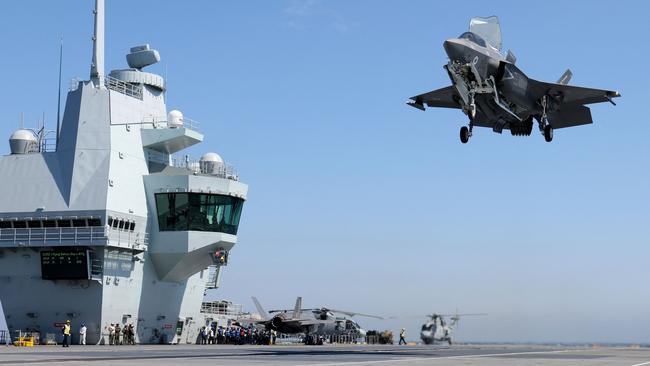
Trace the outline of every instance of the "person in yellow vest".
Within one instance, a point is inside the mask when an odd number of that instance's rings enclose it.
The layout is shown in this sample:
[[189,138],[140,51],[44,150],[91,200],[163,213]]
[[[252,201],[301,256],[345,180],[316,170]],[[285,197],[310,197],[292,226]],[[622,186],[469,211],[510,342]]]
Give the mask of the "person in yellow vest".
[[66,321],[62,329],[63,335],[64,337],[62,346],[65,347],[69,347],[70,343],[71,328],[70,321],[71,320],[66,320]]

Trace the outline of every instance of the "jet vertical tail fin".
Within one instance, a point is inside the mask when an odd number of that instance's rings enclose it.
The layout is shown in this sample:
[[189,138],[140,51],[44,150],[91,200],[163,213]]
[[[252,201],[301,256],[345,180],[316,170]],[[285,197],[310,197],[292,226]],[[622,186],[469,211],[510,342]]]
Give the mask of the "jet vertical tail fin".
[[295,319],[300,319],[301,314],[302,302],[302,297],[297,297],[295,306],[293,311],[293,315],[292,318]]
[[556,84],[567,85],[571,79],[572,75],[572,73],[570,69],[567,69],[558,80]]
[[264,310],[259,302],[255,296],[251,296],[252,299],[256,308],[263,320],[268,320],[267,314],[265,310]]

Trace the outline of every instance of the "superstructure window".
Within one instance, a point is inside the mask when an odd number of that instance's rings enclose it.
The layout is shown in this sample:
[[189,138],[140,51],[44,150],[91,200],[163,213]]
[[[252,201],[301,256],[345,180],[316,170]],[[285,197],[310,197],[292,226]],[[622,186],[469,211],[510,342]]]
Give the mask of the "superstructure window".
[[85,227],[86,225],[86,220],[84,219],[73,219],[72,222],[73,227]]
[[54,220],[44,220],[43,219],[42,224],[44,228],[49,228],[56,227],[56,221]]
[[11,228],[12,226],[10,221],[0,221],[0,229],[2,229]]
[[27,226],[25,221],[14,221],[13,223],[13,227],[16,228],[26,228]]
[[37,220],[32,220],[27,222],[29,228],[41,228],[41,222]]
[[236,235],[238,227],[244,200],[240,198],[225,195],[197,193],[160,193],[155,195],[159,226],[161,231],[204,231],[221,232]]
[[70,219],[61,219],[57,220],[57,226],[61,228],[70,227],[71,227],[71,223]]
[[101,226],[101,220],[98,218],[90,218],[86,221],[88,222],[88,226]]
[[131,222],[129,225],[129,229],[130,231],[134,231],[135,226],[135,222]]

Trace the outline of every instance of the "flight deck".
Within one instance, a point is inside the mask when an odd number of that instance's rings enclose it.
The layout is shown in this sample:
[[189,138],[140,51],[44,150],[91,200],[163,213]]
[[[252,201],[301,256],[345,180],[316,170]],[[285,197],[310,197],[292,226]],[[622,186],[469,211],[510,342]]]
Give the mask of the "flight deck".
[[0,347],[0,365],[71,364],[80,364],[96,366],[113,365],[192,365],[288,365],[292,366],[305,365],[337,366],[354,365],[500,365],[562,365],[566,366],[595,365],[612,365],[635,366],[650,365],[650,347],[571,347],[536,345],[458,345],[450,346],[380,346],[356,345],[299,346],[291,345],[266,346],[155,345],[114,347],[108,346],[73,346],[67,349],[59,347],[38,347],[34,348]]

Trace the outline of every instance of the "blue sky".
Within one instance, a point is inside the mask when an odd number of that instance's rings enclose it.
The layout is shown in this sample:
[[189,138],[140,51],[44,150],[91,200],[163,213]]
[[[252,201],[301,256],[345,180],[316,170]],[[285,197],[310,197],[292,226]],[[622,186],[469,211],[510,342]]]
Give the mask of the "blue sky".
[[[242,180],[251,186],[236,246],[222,278],[222,287],[210,297],[230,299],[252,309],[250,295],[256,294],[267,307],[291,307],[298,294],[308,306],[328,306],[402,317],[383,322],[358,319],[367,328],[406,328],[414,340],[424,318],[414,317],[432,312],[488,312],[489,316],[463,320],[458,339],[482,341],[604,341],[648,342],[650,293],[645,282],[649,276],[650,199],[648,93],[647,5],[637,1],[614,7],[611,2],[467,2],[463,4],[425,1],[256,1],[248,2],[107,0],[106,70],[125,67],[125,55],[131,46],[147,42],[160,51],[163,61],[149,70],[168,76],[168,108],[176,108],[201,123],[206,142],[190,151],[195,155],[214,150],[238,168]],[[405,105],[407,97],[448,85],[442,42],[465,31],[471,16],[499,15],[505,49],[513,49],[519,67],[532,78],[553,82],[569,67],[574,74],[571,84],[621,91],[617,107],[605,103],[592,106],[594,125],[557,131],[550,145],[537,132],[526,138],[495,134],[488,129],[478,129],[467,146],[458,142],[458,130],[467,120],[459,110],[416,110]],[[64,88],[73,76],[87,77],[91,57],[92,1],[23,1],[4,4],[0,25],[5,56],[1,58],[3,115],[0,133],[8,138],[25,112],[26,125],[34,125],[43,112],[50,127],[55,123],[59,36],[64,35]]]

